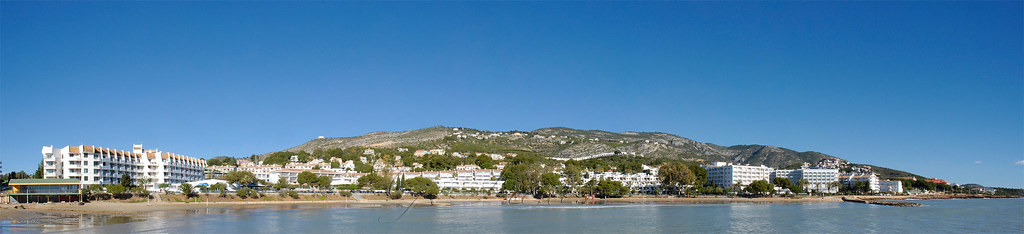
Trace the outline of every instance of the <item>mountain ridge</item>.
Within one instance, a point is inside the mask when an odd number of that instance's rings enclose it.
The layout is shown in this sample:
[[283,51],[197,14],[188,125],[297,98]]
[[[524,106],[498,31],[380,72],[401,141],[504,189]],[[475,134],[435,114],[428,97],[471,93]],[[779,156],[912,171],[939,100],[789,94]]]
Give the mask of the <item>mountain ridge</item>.
[[[813,165],[823,159],[833,159],[839,161],[848,162],[844,159],[816,151],[797,151],[777,146],[756,144],[725,146],[701,142],[669,133],[657,132],[641,132],[627,131],[618,133],[601,130],[583,130],[564,127],[552,127],[542,128],[531,131],[490,131],[459,127],[434,126],[422,129],[392,132],[384,131],[371,132],[360,136],[344,137],[318,138],[284,150],[294,152],[301,151],[312,152],[317,149],[360,147],[395,148],[401,147],[429,149],[438,148],[452,150],[479,149],[494,149],[492,153],[521,152],[533,152],[545,157],[576,158],[615,152],[640,155],[645,157],[674,159],[702,163],[720,161],[753,165],[762,165],[778,168],[790,168],[806,163]],[[890,176],[920,176],[906,172],[885,168]],[[466,148],[465,145],[473,145],[475,148]]]

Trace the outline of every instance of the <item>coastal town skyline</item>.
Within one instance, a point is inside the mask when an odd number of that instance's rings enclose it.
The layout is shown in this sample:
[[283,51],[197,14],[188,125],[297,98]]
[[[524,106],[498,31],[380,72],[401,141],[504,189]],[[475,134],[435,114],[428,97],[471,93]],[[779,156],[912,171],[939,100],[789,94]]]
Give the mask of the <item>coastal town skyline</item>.
[[[611,131],[663,132],[718,145],[761,144],[829,154],[859,163],[873,164],[952,181],[1003,187],[1024,188],[1024,117],[1020,2],[950,3],[598,3],[581,10],[570,3],[409,3],[129,3],[4,2],[0,22],[0,67],[0,157],[4,171],[34,171],[40,161],[39,146],[93,145],[128,150],[129,144],[143,144],[198,158],[221,156],[244,157],[287,149],[319,136],[345,137],[380,131],[404,131],[439,125],[501,131],[562,127]],[[623,16],[623,10],[646,13]]]

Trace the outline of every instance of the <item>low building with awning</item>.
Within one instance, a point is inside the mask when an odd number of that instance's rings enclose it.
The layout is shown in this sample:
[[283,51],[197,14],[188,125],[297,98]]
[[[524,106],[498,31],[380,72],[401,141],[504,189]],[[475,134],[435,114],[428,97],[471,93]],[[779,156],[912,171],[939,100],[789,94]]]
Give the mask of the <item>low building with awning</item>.
[[77,179],[11,179],[9,185],[13,188],[8,195],[20,203],[35,203],[58,202],[77,202],[81,201],[81,181]]

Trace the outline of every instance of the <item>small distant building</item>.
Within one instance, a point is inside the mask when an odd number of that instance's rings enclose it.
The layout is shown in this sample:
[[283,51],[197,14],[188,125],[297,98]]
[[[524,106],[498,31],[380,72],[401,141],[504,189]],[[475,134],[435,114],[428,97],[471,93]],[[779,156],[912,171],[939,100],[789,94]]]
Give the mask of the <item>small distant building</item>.
[[375,151],[372,149],[365,149],[363,152],[364,155],[371,155],[375,154]]
[[429,152],[425,150],[417,150],[414,152],[414,156],[423,156],[427,154]]
[[398,148],[398,150],[397,148],[398,152],[404,152],[410,150],[407,148]]
[[77,202],[81,201],[81,181],[77,179],[13,179],[8,183],[13,189],[8,195],[20,203],[36,203],[59,202]]
[[300,161],[298,159],[298,155],[294,155],[290,157],[290,161],[292,162],[296,162]]
[[950,185],[950,183],[945,180],[941,179],[933,178],[929,179],[925,179],[926,182],[934,183],[939,184],[945,184]]
[[499,154],[489,154],[490,157],[494,160],[503,160],[505,157]]
[[456,166],[456,170],[476,170],[481,169],[478,165],[468,164],[464,165],[460,165]]

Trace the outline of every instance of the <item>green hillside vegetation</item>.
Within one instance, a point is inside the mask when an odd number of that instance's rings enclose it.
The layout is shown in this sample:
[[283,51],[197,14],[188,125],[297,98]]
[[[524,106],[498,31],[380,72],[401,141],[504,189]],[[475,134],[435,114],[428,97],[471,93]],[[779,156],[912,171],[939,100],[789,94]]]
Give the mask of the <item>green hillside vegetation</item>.
[[867,166],[871,166],[872,172],[876,173],[879,178],[886,178],[907,177],[912,177],[920,179],[927,179],[925,177],[911,173],[883,167],[865,164],[852,164],[850,165],[860,167]]
[[[366,147],[372,146],[376,153],[371,159],[394,163],[394,156],[402,156],[400,163],[406,165],[417,163],[439,168],[448,168],[451,160],[434,156],[414,157],[411,152],[420,149],[444,149],[448,157],[454,152],[471,155],[478,153],[489,153],[502,154],[515,153],[519,157],[507,158],[506,162],[525,163],[543,162],[551,157],[570,158],[617,152],[642,155],[643,164],[654,163],[656,159],[694,164],[721,161],[741,164],[760,165],[777,168],[797,168],[804,163],[815,164],[823,158],[838,158],[824,153],[809,151],[798,151],[781,147],[754,144],[726,146],[700,142],[667,133],[651,132],[625,132],[619,133],[597,130],[581,130],[562,127],[544,128],[531,131],[510,131],[506,132],[486,131],[460,127],[456,128],[438,126],[424,129],[398,132],[373,132],[362,136],[315,139],[295,147],[284,150],[293,154],[308,154],[309,158],[300,158],[300,162],[316,158],[327,160],[333,156],[356,161]],[[904,171],[872,166],[881,177],[918,176]],[[278,163],[287,162],[288,153],[276,152],[263,155],[265,162]],[[607,166],[622,164],[614,159],[604,159]],[[476,160],[459,158],[458,162],[473,164]],[[636,166],[623,164],[625,170],[633,170]],[[397,152],[398,147],[410,149],[404,152]],[[606,167],[595,162],[594,167]]]
[[237,166],[237,163],[235,158],[227,156],[218,156],[206,160],[207,165],[210,166],[225,166],[223,165]]

